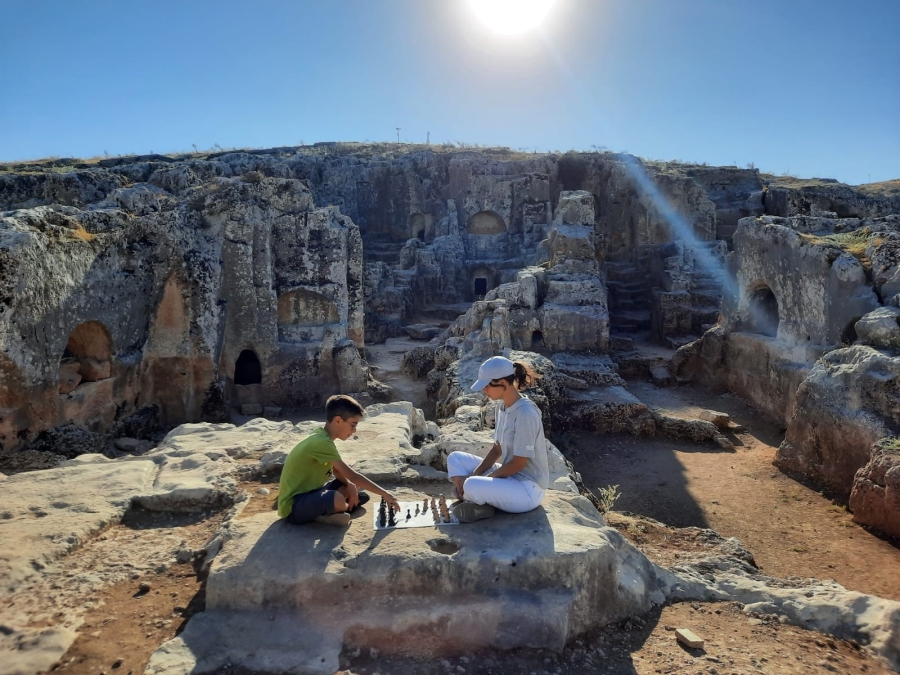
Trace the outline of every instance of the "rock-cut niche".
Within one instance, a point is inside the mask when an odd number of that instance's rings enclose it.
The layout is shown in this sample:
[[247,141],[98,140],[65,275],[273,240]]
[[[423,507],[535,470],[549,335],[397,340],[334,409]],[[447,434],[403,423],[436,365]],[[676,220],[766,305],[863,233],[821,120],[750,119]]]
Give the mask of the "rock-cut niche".
[[59,372],[60,393],[68,393],[84,382],[93,382],[111,377],[113,349],[112,339],[105,325],[95,320],[79,324],[70,334],[60,361]]
[[431,242],[434,238],[434,229],[433,218],[430,214],[418,213],[413,213],[409,218],[410,238],[417,239],[424,242]]
[[323,340],[326,326],[341,322],[338,309],[334,302],[321,293],[304,289],[300,289],[282,294],[278,299],[278,340],[284,343],[297,343]]
[[475,300],[483,299],[486,294],[495,287],[495,272],[486,266],[479,266],[472,271],[472,292]]
[[467,232],[471,235],[491,235],[502,234],[506,232],[506,227],[502,218],[495,212],[486,210],[474,214],[469,220],[467,226]]
[[772,290],[766,286],[760,286],[749,294],[745,327],[746,331],[776,338],[780,320],[778,302]]
[[239,355],[235,365],[234,378],[235,385],[246,385],[261,384],[262,378],[262,372],[260,360],[253,350],[245,349]]

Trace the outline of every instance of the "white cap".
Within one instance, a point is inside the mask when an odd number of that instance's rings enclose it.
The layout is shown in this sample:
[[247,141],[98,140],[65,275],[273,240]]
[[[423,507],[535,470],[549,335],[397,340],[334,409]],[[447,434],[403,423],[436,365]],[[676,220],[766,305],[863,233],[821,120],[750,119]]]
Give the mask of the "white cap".
[[511,376],[514,374],[514,364],[508,359],[501,356],[494,356],[487,360],[480,366],[477,381],[469,388],[474,391],[479,391],[485,387],[490,381]]

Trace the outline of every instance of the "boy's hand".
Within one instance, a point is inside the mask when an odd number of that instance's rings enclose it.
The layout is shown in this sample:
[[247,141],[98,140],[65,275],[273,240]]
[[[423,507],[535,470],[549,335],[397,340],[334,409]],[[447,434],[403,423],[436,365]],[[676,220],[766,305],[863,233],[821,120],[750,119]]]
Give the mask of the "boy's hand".
[[349,481],[346,485],[346,499],[348,506],[348,510],[354,508],[358,505],[359,501],[358,489],[356,485]]

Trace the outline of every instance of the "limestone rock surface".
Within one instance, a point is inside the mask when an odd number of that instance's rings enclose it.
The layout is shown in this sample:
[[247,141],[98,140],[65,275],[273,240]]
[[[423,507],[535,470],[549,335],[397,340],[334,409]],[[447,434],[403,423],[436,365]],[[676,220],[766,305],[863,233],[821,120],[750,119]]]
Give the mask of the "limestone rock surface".
[[881,438],[895,434],[900,424],[900,415],[894,399],[894,389],[900,375],[900,358],[868,346],[857,345],[828,353],[818,361],[800,386],[785,438],[777,453],[775,462],[777,466],[806,476],[845,496],[850,496],[856,472],[869,462],[872,445]]
[[872,448],[869,461],[855,474],[849,504],[855,520],[894,537],[900,537],[900,445],[896,436],[880,439]]

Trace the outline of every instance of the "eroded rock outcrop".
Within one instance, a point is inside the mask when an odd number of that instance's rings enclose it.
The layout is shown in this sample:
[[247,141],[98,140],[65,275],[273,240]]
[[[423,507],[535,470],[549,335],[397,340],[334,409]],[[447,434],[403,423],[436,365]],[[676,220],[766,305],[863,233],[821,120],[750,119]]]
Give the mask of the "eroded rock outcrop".
[[215,408],[231,402],[310,403],[328,393],[362,391],[366,385],[366,371],[357,349],[363,345],[363,294],[361,237],[354,223],[334,207],[315,209],[309,190],[298,180],[245,175],[244,179],[216,178],[206,184],[199,179],[168,186],[179,194],[132,187],[130,200],[104,201],[83,209],[68,206],[44,206],[5,213],[0,221],[0,334],[2,385],[0,392],[0,444],[8,448],[33,439],[42,430],[70,422],[90,432],[103,432],[138,407],[156,405],[164,425],[216,415]]
[[726,285],[720,325],[705,335],[697,353],[699,363],[682,363],[682,368],[699,368],[704,379],[742,395],[786,426],[798,388],[817,359],[841,343],[851,343],[857,338],[855,326],[861,317],[881,307],[881,288],[870,280],[871,259],[884,247],[890,247],[899,222],[893,217],[863,221],[798,217],[787,219],[769,217],[741,219],[734,237],[735,251],[727,257],[731,281]]

